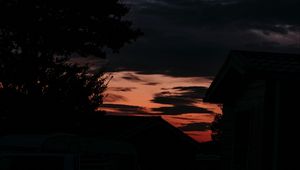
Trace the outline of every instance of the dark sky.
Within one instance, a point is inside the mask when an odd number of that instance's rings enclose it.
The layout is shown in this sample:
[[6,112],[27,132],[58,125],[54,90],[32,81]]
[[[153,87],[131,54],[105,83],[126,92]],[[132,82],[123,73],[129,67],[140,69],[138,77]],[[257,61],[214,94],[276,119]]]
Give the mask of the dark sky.
[[138,41],[121,49],[119,54],[108,57],[112,71],[123,71],[114,73],[114,79],[110,82],[109,99],[105,105],[111,113],[118,115],[159,115],[200,142],[210,140],[209,125],[216,113],[221,113],[221,109],[216,105],[210,105],[201,101],[207,88],[225,60],[230,50],[245,50],[300,53],[300,0],[125,0],[132,12],[126,17],[134,23],[134,27],[139,28],[144,32],[144,36],[138,39]]
[[144,36],[138,39],[138,41],[122,49],[119,55],[109,56],[110,62],[110,66],[115,70],[130,70],[137,71],[148,74],[155,73],[165,74],[173,76],[211,76],[215,75],[230,50],[234,49],[245,50],[290,52],[300,52],[299,47],[300,40],[299,35],[300,21],[299,17],[300,5],[300,0],[127,0],[128,5],[131,7],[131,12],[128,16],[133,22],[135,27],[139,28],[144,32]]

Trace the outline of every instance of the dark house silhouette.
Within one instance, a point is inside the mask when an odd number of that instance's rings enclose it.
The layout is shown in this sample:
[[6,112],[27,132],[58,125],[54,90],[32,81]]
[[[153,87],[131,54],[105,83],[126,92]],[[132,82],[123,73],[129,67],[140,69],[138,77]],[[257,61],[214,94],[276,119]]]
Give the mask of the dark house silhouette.
[[[141,170],[168,169],[193,169],[196,164],[198,149],[198,143],[186,135],[178,129],[174,127],[160,117],[140,117],[118,116],[91,116],[72,124],[63,124],[50,122],[32,121],[20,121],[17,125],[13,123],[9,123],[0,125],[1,129],[0,146],[0,169],[6,166],[12,166],[6,170],[18,170],[28,166],[28,169],[41,168],[68,170],[109,169],[115,170],[120,169],[137,169]],[[4,160],[10,160],[9,164]]]
[[232,51],[220,71],[215,78],[208,90],[204,101],[223,104],[223,120],[224,118],[222,154],[223,169],[228,170],[261,170],[298,169],[297,156],[293,156],[299,154],[299,144],[297,127],[299,120],[293,117],[299,114],[300,78],[300,55],[260,52],[238,51]]

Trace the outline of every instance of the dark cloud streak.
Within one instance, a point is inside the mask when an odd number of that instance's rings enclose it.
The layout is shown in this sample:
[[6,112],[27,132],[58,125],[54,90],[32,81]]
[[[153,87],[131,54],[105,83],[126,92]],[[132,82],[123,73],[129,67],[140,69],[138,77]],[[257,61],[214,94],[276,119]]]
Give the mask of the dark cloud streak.
[[114,102],[123,101],[127,101],[127,98],[121,95],[111,93],[107,93],[109,94],[106,94],[104,98],[105,102]]
[[180,105],[191,105],[197,102],[203,98],[205,93],[207,89],[206,87],[196,86],[188,86],[184,87],[178,86],[180,87],[175,87],[171,89],[166,89],[159,93],[157,93],[151,101],[155,103],[163,104]]
[[208,114],[212,114],[213,112],[207,109],[196,106],[194,104],[201,101],[205,92],[207,89],[206,87],[196,86],[178,86],[180,87],[175,87],[171,89],[165,89],[161,92],[156,94],[152,100],[151,101],[155,103],[172,105],[173,106],[168,106],[156,108],[151,109],[157,112],[162,112],[164,116],[165,115],[178,115],[190,113]]
[[103,104],[100,109],[104,109],[105,111],[105,108],[112,109],[116,111],[107,111],[108,114],[112,114],[127,115],[158,115],[160,114],[150,113],[152,112],[147,112],[145,108],[143,107],[131,105],[119,104]]
[[130,92],[135,89],[137,88],[135,87],[110,87],[110,90],[120,92]]
[[123,79],[134,82],[140,83],[144,85],[154,86],[159,84],[159,83],[152,80],[143,79],[138,76],[133,74],[134,73],[128,73],[122,77]]
[[163,115],[180,115],[190,113],[207,114],[213,114],[213,112],[208,110],[207,109],[195,106],[185,105],[175,105],[171,107],[165,107],[153,108],[152,110],[157,112],[158,111],[163,113]]

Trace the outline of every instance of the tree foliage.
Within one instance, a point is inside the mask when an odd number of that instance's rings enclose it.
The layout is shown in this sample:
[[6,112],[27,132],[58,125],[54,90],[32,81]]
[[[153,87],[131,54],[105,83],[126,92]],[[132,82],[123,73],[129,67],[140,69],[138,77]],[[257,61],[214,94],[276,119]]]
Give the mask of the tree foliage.
[[223,138],[224,124],[223,115],[221,114],[216,114],[214,119],[211,125],[212,134],[211,136],[213,141],[216,142],[221,142]]
[[124,19],[124,17],[130,10],[118,0],[103,0],[99,1],[91,0],[81,0],[77,1],[65,0],[53,0],[49,1],[41,0],[0,0],[0,112],[2,116],[19,115],[25,112],[44,115],[64,112],[69,114],[92,112],[97,109],[102,102],[102,94],[106,87],[103,69],[97,72],[90,72],[88,66],[79,66],[70,62],[71,56],[75,54],[83,57],[92,56],[101,58],[105,57],[108,51],[118,52],[126,43],[130,43],[142,34],[140,31],[132,28],[130,21]]

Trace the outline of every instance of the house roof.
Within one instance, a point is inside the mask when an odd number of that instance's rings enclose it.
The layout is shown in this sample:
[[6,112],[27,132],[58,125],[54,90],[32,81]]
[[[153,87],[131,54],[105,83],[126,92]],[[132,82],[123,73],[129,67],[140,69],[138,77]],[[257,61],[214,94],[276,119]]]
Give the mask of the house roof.
[[300,55],[298,54],[293,54],[275,53],[261,52],[239,51],[233,51],[230,53],[230,57],[235,59],[237,63],[235,64],[240,64],[243,69],[250,71],[260,71],[264,72],[281,73],[300,73]]
[[265,79],[272,78],[278,79],[280,78],[295,79],[299,79],[300,69],[300,54],[291,54],[279,53],[265,52],[243,51],[231,51],[227,59],[218,73],[208,90],[204,99],[205,102],[223,103],[226,97],[231,94],[233,89],[238,90],[240,87],[242,82],[248,79],[267,80]]

